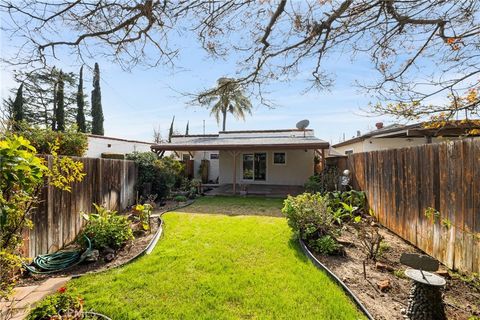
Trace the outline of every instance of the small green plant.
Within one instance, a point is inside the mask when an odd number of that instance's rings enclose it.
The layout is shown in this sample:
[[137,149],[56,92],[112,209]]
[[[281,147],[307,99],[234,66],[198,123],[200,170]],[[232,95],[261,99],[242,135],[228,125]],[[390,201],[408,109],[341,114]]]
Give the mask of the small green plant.
[[30,312],[27,319],[30,320],[63,319],[68,319],[73,320],[82,319],[83,301],[72,289],[68,289],[62,286],[55,294],[48,296],[36,305]]
[[380,243],[379,247],[378,254],[379,257],[383,256],[384,253],[389,251],[390,249],[390,243],[389,245],[386,241],[382,240]]
[[399,278],[404,279],[406,278],[405,271],[401,269],[397,269],[393,271],[394,276],[398,277]]
[[426,217],[431,220],[433,219],[434,222],[438,220],[440,217],[440,212],[434,208],[432,207],[428,207],[425,211],[424,213],[425,217]]
[[179,202],[185,202],[187,201],[187,197],[186,197],[182,195],[178,195],[174,197],[174,201]]
[[142,205],[139,204],[135,206],[134,207],[132,211],[132,215],[135,221],[141,225],[143,231],[148,231],[151,229],[150,222],[150,218],[153,208],[150,204],[146,203]]
[[82,214],[83,218],[88,222],[78,238],[83,240],[86,235],[91,241],[93,249],[102,249],[109,248],[116,249],[121,248],[128,241],[134,239],[132,230],[128,220],[125,216],[118,215],[116,211],[108,210],[102,206],[94,205],[97,212],[98,213]]
[[341,247],[334,238],[329,235],[325,235],[316,240],[310,242],[309,246],[314,250],[320,254],[327,255],[338,254],[339,250]]
[[449,228],[453,225],[452,224],[451,220],[447,218],[443,218],[441,221],[441,224],[444,228],[449,229],[451,229]]

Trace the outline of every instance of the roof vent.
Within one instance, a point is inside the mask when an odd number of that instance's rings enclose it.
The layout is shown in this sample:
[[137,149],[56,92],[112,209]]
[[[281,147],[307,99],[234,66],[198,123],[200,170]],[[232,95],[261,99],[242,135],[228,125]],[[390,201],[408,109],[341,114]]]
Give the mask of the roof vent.
[[382,129],[384,127],[383,122],[377,122],[375,125],[377,129]]

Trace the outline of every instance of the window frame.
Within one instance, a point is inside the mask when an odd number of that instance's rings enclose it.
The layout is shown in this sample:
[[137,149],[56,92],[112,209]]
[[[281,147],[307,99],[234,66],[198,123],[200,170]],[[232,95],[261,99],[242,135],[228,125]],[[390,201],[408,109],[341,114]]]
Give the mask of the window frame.
[[[276,151],[272,152],[272,164],[276,166],[286,166],[287,164],[287,152],[283,151]],[[282,163],[276,163],[275,160],[275,154],[282,154],[283,152],[284,158],[284,162]]]

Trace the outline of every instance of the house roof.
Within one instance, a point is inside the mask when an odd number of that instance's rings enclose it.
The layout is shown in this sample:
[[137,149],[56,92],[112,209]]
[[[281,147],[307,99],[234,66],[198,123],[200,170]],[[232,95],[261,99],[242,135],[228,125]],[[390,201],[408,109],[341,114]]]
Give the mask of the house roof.
[[[297,130],[259,130],[257,131],[234,131],[222,132],[218,135],[194,136],[178,136],[178,141],[172,141],[171,143],[157,144],[152,145],[151,148],[154,151],[162,151],[166,150],[173,151],[197,151],[220,150],[243,150],[260,149],[264,150],[283,149],[325,149],[329,148],[329,143],[313,136],[311,129],[308,136],[295,136],[288,133],[301,131]],[[249,136],[235,136],[232,134],[251,134],[256,134]],[[268,135],[268,133],[275,133],[275,135]],[[285,131],[284,135],[280,134]],[[262,136],[263,132],[266,135]]]
[[375,130],[369,132],[360,136],[341,142],[332,146],[335,148],[362,141],[369,138],[388,138],[411,137],[435,137],[440,136],[451,137],[455,137],[466,134],[468,130],[476,129],[480,129],[480,124],[473,120],[468,122],[456,121],[451,121],[446,125],[440,128],[428,128],[428,122],[422,122],[410,125],[394,124]]

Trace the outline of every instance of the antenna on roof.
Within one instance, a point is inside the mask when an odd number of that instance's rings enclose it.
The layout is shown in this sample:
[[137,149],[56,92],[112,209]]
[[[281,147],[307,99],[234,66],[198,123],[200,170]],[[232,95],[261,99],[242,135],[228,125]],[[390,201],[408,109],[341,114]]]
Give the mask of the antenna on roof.
[[304,120],[300,120],[302,121],[297,122],[296,127],[298,130],[302,130],[304,133],[304,138],[305,136],[305,131],[309,124],[309,120],[305,119]]

